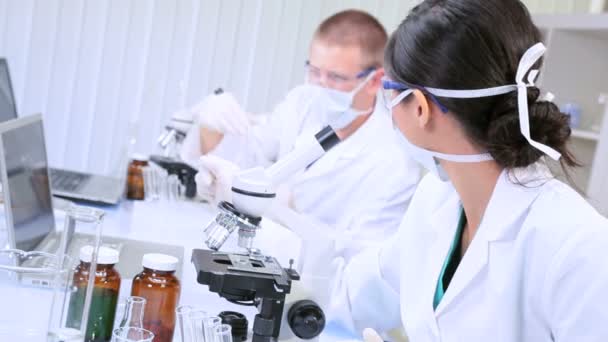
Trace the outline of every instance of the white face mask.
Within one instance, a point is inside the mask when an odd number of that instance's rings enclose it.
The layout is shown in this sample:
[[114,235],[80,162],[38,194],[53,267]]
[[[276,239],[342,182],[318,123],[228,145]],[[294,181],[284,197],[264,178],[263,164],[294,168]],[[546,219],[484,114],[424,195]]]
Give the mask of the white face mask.
[[[483,89],[469,90],[449,90],[433,88],[423,88],[430,94],[441,97],[456,98],[478,98],[505,94],[515,90],[518,90],[518,104],[520,124],[520,131],[532,146],[540,150],[555,160],[560,158],[561,154],[550,147],[535,141],[531,138],[528,112],[527,87],[534,86],[534,80],[538,74],[538,70],[529,70],[544,53],[546,49],[542,43],[538,43],[530,48],[522,57],[516,75],[516,84]],[[399,130],[395,128],[404,149],[408,155],[443,181],[449,181],[447,175],[440,165],[437,159],[463,163],[475,163],[494,159],[488,153],[469,155],[459,155],[447,154],[426,150],[411,143]],[[394,107],[414,91],[411,89],[405,89],[395,98],[386,104],[391,112]],[[523,78],[528,72],[528,83],[523,82]],[[384,89],[395,89],[390,87]]]
[[448,175],[442,167],[438,159],[462,163],[474,163],[493,160],[492,156],[489,153],[469,155],[457,155],[440,153],[424,149],[413,144],[406,138],[396,126],[394,126],[395,132],[398,135],[401,147],[408,156],[420,164],[432,174],[441,180],[445,182],[449,181]]
[[352,108],[353,100],[355,96],[375,75],[376,71],[372,71],[356,88],[349,92],[346,92],[320,86],[306,82],[307,86],[315,89],[316,96],[314,99],[314,108],[318,108],[323,111],[322,115],[324,123],[331,126],[335,130],[343,129],[356,119],[359,115],[366,115],[372,112],[373,107],[363,111]]

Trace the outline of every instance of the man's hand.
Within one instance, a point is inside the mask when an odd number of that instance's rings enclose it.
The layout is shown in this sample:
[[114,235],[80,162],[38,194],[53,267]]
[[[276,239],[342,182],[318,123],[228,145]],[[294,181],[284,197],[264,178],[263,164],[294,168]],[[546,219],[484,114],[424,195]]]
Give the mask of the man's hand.
[[241,135],[247,132],[249,124],[248,115],[241,107],[234,96],[230,93],[224,93],[217,95],[209,95],[203,101],[192,108],[197,118],[200,127],[204,127],[215,132],[237,134]]
[[195,177],[197,188],[197,194],[202,198],[215,205],[222,201],[231,201],[231,190],[233,177],[238,172],[239,168],[236,164],[213,155],[200,156],[199,165],[199,171]]

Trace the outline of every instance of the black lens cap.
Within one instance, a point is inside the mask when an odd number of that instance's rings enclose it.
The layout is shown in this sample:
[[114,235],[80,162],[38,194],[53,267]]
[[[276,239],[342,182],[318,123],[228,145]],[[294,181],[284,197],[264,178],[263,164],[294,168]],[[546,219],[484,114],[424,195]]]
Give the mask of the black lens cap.
[[223,324],[227,324],[231,326],[232,330],[232,336],[235,341],[246,341],[248,333],[248,321],[246,317],[242,314],[237,312],[229,311],[223,311],[218,315],[221,319]]
[[295,303],[291,306],[288,312],[288,324],[297,337],[305,340],[312,339],[320,335],[325,327],[326,321],[325,316],[321,308],[314,302],[310,300],[303,300]]

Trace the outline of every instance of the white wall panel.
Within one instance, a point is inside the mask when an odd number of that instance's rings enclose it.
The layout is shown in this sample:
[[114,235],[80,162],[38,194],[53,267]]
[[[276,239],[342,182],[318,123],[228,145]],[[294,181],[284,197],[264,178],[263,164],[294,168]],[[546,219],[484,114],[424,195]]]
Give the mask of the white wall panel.
[[69,168],[84,169],[88,159],[96,157],[88,155],[88,147],[91,142],[91,133],[93,129],[95,107],[99,104],[98,99],[103,52],[108,48],[103,44],[109,20],[108,12],[109,2],[103,1],[85,1],[79,48],[77,53],[76,70],[72,95],[69,99],[70,103],[68,109],[69,115],[69,125],[67,133],[67,142],[64,147],[64,165]]
[[[280,10],[280,6],[276,6],[277,0],[263,1],[264,0],[242,1],[242,7],[238,13],[236,11],[232,16],[236,17],[238,22],[233,43],[229,50],[231,61],[231,65],[227,65],[229,71],[226,76],[230,77],[226,82],[220,81],[216,84],[211,86],[210,91],[217,87],[221,87],[231,91],[240,100],[244,107],[251,109],[249,101],[249,91],[252,86],[258,87],[259,84],[253,76],[256,58],[256,52],[268,59],[274,55],[272,49],[265,51],[258,46],[260,41],[264,41],[259,32],[267,32],[261,30],[264,20],[269,20],[264,14],[266,8],[271,7]],[[221,30],[219,37],[223,40],[231,39],[223,35]]]
[[218,37],[217,31],[222,29],[220,27],[220,12],[221,0],[210,0],[201,2],[196,26],[197,28],[194,37],[194,44],[191,69],[187,90],[187,98],[186,103],[193,104],[199,101],[204,95],[208,93],[208,79],[212,69],[212,63],[215,52],[215,44]]
[[[390,32],[394,30],[418,0],[108,0],[0,0],[0,54],[9,60],[20,116],[42,111],[44,116],[50,161],[52,165],[104,173],[115,173],[132,137],[136,151],[150,153],[155,151],[156,138],[171,112],[185,105],[193,105],[219,86],[231,91],[248,110],[255,112],[269,111],[285,94],[287,90],[303,80],[303,69],[312,33],[322,19],[339,10],[352,7],[364,9],[377,16]],[[586,11],[589,0],[525,0],[534,12]]]
[[27,63],[29,44],[32,28],[32,19],[34,12],[34,0],[15,1],[5,0],[7,3],[5,21],[0,27],[4,28],[3,37],[3,51],[2,55],[9,60],[13,74],[13,87],[17,102],[18,108],[23,107],[25,83],[25,70],[30,67]]
[[[56,3],[59,9],[55,45],[50,54],[51,59],[50,80],[47,101],[44,107],[32,111],[24,110],[22,106],[18,107],[20,114],[30,114],[37,111],[42,112],[44,116],[47,141],[47,149],[51,165],[63,165],[68,158],[64,158],[65,147],[68,143],[68,131],[72,120],[71,104],[76,85],[75,81],[78,62],[78,52],[80,48],[80,39],[82,32],[84,5],[81,1],[73,0],[67,0]],[[18,61],[8,58],[12,75],[16,76],[14,64]],[[28,94],[28,99],[37,95]]]
[[[136,150],[145,151],[152,146],[151,143],[157,133],[160,132],[162,117],[165,117],[164,100],[168,86],[167,81],[169,77],[169,67],[171,62],[169,59],[172,46],[171,42],[174,37],[175,21],[182,19],[175,17],[177,1],[156,1],[153,11],[153,17],[149,44],[145,58],[145,66],[143,78],[143,87],[142,100],[138,115],[139,119],[139,129]],[[153,131],[155,135],[150,135]],[[177,84],[171,86],[179,86]]]
[[259,34],[256,35],[256,52],[253,56],[253,66],[251,70],[251,81],[248,88],[251,90],[255,89],[257,95],[246,100],[247,108],[254,112],[259,112],[267,110],[273,105],[268,103],[269,95],[272,88],[275,87],[272,83],[275,66],[279,57],[278,53],[283,47],[277,44],[281,30],[281,16],[284,1],[280,0],[264,0],[260,17],[258,29]]
[[[297,82],[290,77],[294,72],[299,73],[300,77],[299,81],[303,80],[303,65],[306,57],[299,54],[298,46],[303,45],[298,40],[299,33],[301,29],[301,22],[306,19],[303,15],[302,11],[303,5],[303,1],[282,1],[282,8],[277,39],[275,45],[272,49],[274,52],[274,62],[273,67],[269,70],[265,71],[269,73],[270,85],[268,95],[264,104],[265,110],[271,110],[277,99],[283,97],[288,89]],[[252,79],[251,85],[255,86],[255,79]]]
[[109,164],[111,156],[111,144],[106,143],[109,132],[113,132],[115,123],[120,119],[118,114],[119,94],[125,89],[121,88],[123,72],[121,67],[124,63],[127,40],[126,34],[129,23],[132,3],[119,0],[110,0],[108,6],[108,18],[102,43],[104,47],[102,51],[100,69],[98,80],[98,86],[95,96],[95,105],[92,111],[92,122],[88,129],[88,134],[91,138],[91,142],[88,147],[85,160],[89,170],[105,173],[105,167]]

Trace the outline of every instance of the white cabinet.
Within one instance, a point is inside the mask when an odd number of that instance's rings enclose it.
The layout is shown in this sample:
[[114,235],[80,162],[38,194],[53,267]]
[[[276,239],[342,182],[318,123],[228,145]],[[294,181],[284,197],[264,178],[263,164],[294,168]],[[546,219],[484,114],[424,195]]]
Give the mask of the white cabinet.
[[534,20],[542,30],[548,50],[546,54],[542,73],[539,82],[542,89],[551,92],[556,96],[555,101],[559,106],[569,103],[576,103],[581,109],[581,118],[579,126],[572,130],[571,148],[577,159],[584,165],[573,173],[573,178],[576,184],[603,214],[608,215],[608,133],[608,108],[606,102],[608,91],[608,14],[576,14],[572,15],[535,15]]
[[601,128],[602,136],[598,141],[592,166],[587,194],[590,200],[596,207],[599,211],[608,216],[608,118],[608,106],[607,104],[604,113],[603,127]]

